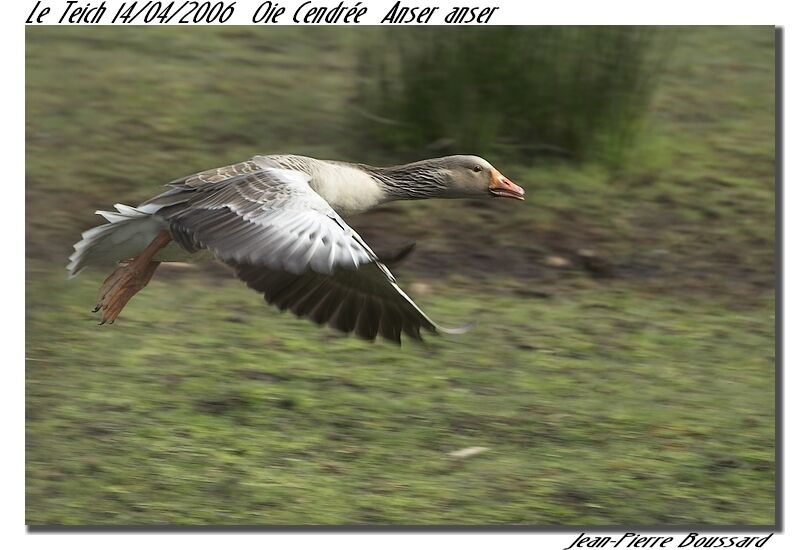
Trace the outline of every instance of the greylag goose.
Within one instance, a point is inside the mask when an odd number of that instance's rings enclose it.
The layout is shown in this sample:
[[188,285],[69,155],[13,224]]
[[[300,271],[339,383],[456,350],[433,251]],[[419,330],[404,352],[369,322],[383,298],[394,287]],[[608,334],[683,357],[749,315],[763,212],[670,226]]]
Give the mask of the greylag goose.
[[184,260],[187,254],[205,250],[233,269],[237,276],[279,308],[373,341],[379,335],[400,344],[401,333],[420,340],[420,328],[434,333],[451,331],[434,323],[401,289],[386,264],[341,217],[365,211],[392,200],[438,198],[503,197],[524,200],[524,192],[480,156],[456,155],[389,167],[377,167],[291,155],[256,156],[247,161],[198,173],[170,182],[168,190],[134,207],[116,204],[116,212],[96,211],[109,222],[84,232],[66,266],[72,278],[88,265],[118,265],[101,287],[94,312],[101,311],[101,324],[114,322],[131,297],[146,286],[161,261]]

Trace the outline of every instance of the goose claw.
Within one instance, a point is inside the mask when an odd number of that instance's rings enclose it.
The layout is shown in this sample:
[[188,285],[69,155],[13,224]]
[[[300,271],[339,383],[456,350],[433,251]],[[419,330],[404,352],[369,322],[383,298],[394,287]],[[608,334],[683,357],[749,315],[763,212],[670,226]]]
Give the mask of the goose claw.
[[129,300],[139,291],[146,286],[160,262],[150,261],[142,267],[135,261],[122,262],[117,268],[104,282],[99,293],[97,306],[95,307],[94,312],[102,311],[100,325],[113,324]]

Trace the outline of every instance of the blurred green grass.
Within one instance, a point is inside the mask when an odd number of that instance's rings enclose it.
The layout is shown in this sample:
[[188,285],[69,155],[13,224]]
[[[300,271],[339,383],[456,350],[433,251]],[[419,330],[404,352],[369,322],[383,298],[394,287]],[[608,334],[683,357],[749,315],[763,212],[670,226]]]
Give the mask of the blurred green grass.
[[[418,251],[398,273],[402,284],[435,319],[452,324],[474,318],[480,325],[459,339],[433,339],[423,346],[370,345],[277,313],[221,269],[161,269],[152,284],[131,302],[117,326],[98,328],[89,312],[103,272],[65,281],[64,261],[80,231],[98,222],[92,212],[116,202],[137,203],[177,176],[262,153],[289,152],[374,163],[403,161],[362,144],[357,129],[357,72],[358,28],[48,28],[28,28],[26,46],[26,351],[27,522],[31,524],[329,524],[333,523],[458,524],[770,524],[774,523],[774,73],[772,28],[675,28],[675,49],[660,79],[642,134],[623,169],[549,162],[525,166],[510,159],[489,159],[528,191],[528,202],[427,201],[392,205],[353,221],[372,244],[418,240]],[[488,452],[459,461],[447,453],[469,446],[489,447]]]

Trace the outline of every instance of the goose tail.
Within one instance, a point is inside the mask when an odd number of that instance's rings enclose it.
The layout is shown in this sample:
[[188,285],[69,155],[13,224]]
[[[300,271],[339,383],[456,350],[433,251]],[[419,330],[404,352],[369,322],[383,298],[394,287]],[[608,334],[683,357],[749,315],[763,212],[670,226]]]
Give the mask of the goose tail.
[[116,211],[96,211],[108,222],[81,233],[81,240],[73,245],[74,251],[69,257],[67,268],[70,278],[75,278],[86,266],[113,266],[119,261],[134,256],[147,246],[159,232],[168,226],[163,219],[153,216],[151,209],[145,208],[140,209],[121,204],[115,204]]

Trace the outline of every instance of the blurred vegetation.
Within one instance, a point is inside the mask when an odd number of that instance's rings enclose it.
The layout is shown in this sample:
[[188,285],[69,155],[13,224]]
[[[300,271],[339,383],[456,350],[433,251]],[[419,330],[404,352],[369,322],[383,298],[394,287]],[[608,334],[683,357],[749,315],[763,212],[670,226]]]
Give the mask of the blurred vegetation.
[[[393,204],[349,221],[376,247],[417,240],[418,250],[397,273],[402,285],[432,317],[446,324],[476,319],[479,326],[463,337],[430,339],[424,346],[368,344],[278,313],[217,265],[163,267],[113,327],[97,327],[90,311],[104,272],[88,272],[69,282],[63,266],[79,233],[100,221],[92,212],[118,202],[136,204],[176,177],[264,153],[288,152],[371,163],[395,163],[441,153],[423,143],[366,142],[365,114],[378,116],[360,100],[368,80],[381,75],[364,71],[364,34],[395,29],[251,27],[26,28],[26,406],[27,522],[33,524],[328,524],[333,523],[601,525],[618,524],[772,524],[775,518],[774,423],[774,44],[772,28],[662,28],[671,46],[650,91],[621,165],[598,158],[527,158],[500,139],[462,152],[481,154],[527,190],[528,201],[421,201]],[[489,450],[461,460],[448,453],[470,446]],[[572,31],[535,27],[524,32],[555,37]],[[446,127],[430,135],[436,140],[456,136]],[[506,49],[487,66],[520,52]]]
[[556,155],[618,164],[642,120],[676,31],[656,28],[590,27],[488,27],[441,28],[434,32],[424,27],[378,29],[360,48],[362,79],[359,100],[365,111],[360,118],[362,134],[399,151],[420,150],[433,143],[445,144],[453,150],[477,150],[529,160],[535,157]]

